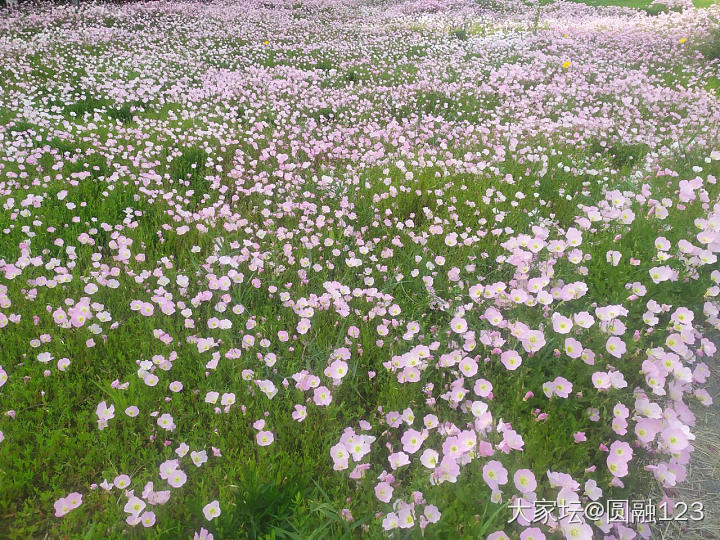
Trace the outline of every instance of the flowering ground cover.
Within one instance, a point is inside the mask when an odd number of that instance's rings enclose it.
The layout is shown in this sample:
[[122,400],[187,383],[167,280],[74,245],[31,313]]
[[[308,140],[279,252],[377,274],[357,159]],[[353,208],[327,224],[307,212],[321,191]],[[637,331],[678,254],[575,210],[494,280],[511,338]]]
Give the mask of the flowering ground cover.
[[[0,14],[0,411],[0,536],[10,538],[344,538],[650,538],[654,524],[564,512],[568,506],[612,499],[646,499],[656,492],[670,516],[686,478],[696,437],[696,412],[712,405],[713,332],[720,329],[720,185],[720,7],[696,9],[687,1],[661,12],[563,2],[547,3],[446,1],[254,0],[239,2],[170,2],[29,6]],[[542,516],[538,500],[557,504]]]

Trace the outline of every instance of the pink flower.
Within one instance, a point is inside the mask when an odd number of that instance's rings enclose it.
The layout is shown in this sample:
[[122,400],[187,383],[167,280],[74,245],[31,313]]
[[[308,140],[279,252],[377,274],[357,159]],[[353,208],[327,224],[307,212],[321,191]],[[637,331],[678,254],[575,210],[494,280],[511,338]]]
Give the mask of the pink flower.
[[317,406],[327,406],[331,403],[332,399],[332,395],[328,388],[324,386],[320,386],[315,388],[313,398],[314,401]]
[[577,432],[573,434],[574,442],[577,443],[586,442],[587,440],[586,436],[584,432]]
[[668,266],[662,266],[658,267],[654,267],[649,270],[649,273],[653,283],[657,284],[666,281],[671,280],[673,281],[677,279],[677,273]]
[[493,385],[488,381],[484,379],[477,379],[474,385],[473,390],[476,395],[480,397],[486,398],[492,393]]
[[626,344],[619,337],[613,336],[607,340],[606,345],[606,349],[608,353],[617,358],[621,358],[626,351]]
[[540,350],[546,343],[546,341],[543,332],[539,330],[530,330],[525,338],[521,340],[524,349],[528,352],[536,352]]
[[410,462],[408,455],[403,452],[397,452],[389,455],[388,460],[392,469],[394,470],[398,468],[409,464]]
[[501,355],[501,361],[507,370],[513,371],[517,369],[522,363],[522,359],[518,353],[512,349],[508,351],[504,351]]
[[176,469],[169,473],[167,480],[171,487],[176,488],[176,489],[181,487],[185,484],[187,479],[187,475],[180,469]]
[[501,313],[497,309],[490,307],[485,311],[483,316],[488,322],[494,326],[499,326],[503,321],[503,317]]
[[440,482],[446,482],[455,483],[460,473],[460,468],[455,459],[445,456],[433,472],[432,477],[433,478]]
[[168,431],[172,431],[176,428],[173,418],[169,413],[165,413],[159,417],[157,423],[160,427]]
[[393,494],[393,487],[389,483],[385,482],[379,482],[375,487],[375,494],[378,499],[382,502],[388,503],[391,499]]
[[618,417],[612,419],[612,425],[613,431],[619,435],[624,435],[627,433],[627,429],[628,423],[624,418],[616,418]]
[[621,459],[613,454],[611,454],[606,458],[607,465],[610,471],[613,476],[618,478],[626,476],[628,473],[628,467],[627,462]]
[[134,527],[140,523],[140,518],[139,514],[129,514],[126,518],[125,520],[127,524],[133,527]]
[[465,377],[472,377],[476,374],[478,370],[478,366],[477,362],[473,359],[469,357],[466,357],[461,360],[459,364],[459,368]]
[[403,435],[401,439],[401,443],[403,444],[403,450],[408,453],[411,454],[415,453],[420,447],[425,437],[419,432],[413,429],[408,429]]
[[333,379],[334,384],[339,384],[348,371],[348,365],[344,360],[337,359],[332,363],[324,370],[324,374],[328,377]]
[[274,436],[273,432],[269,431],[260,431],[256,436],[257,444],[260,446],[267,446],[271,445],[274,441]]
[[426,468],[433,469],[437,466],[438,459],[439,455],[437,451],[428,448],[424,451],[420,457],[420,461]]
[[592,315],[586,311],[575,313],[573,317],[575,323],[579,326],[586,329],[591,327],[595,321]]
[[528,469],[518,469],[513,476],[514,483],[517,489],[523,494],[533,492],[535,491],[537,484],[535,477],[532,471]]
[[398,522],[398,517],[396,513],[392,512],[386,515],[383,520],[382,523],[383,530],[386,531],[392,530],[398,527],[399,523]]
[[349,454],[347,449],[343,443],[339,442],[330,449],[330,455],[333,460],[334,464],[334,470],[338,471],[348,469],[348,464]]
[[200,467],[200,466],[208,461],[207,452],[204,450],[199,452],[195,451],[191,452],[190,456],[193,463],[196,467]]
[[617,418],[621,418],[625,419],[629,417],[630,412],[628,407],[622,403],[617,403],[613,409],[613,416]]
[[441,519],[441,514],[437,506],[429,504],[424,507],[423,514],[426,519],[427,519],[428,523],[436,523]]
[[298,422],[302,422],[307,416],[307,410],[305,406],[299,404],[295,404],[295,409],[291,415],[293,419]]
[[565,522],[561,522],[561,527],[566,538],[570,538],[580,540],[593,540],[594,536],[593,530],[591,526],[583,522],[575,523],[572,519]]
[[658,432],[660,423],[658,420],[646,418],[638,420],[638,421],[635,427],[635,433],[639,441],[645,444],[652,442],[655,438]]
[[678,453],[687,448],[689,444],[688,436],[683,431],[678,428],[669,428],[662,431],[661,434],[662,440],[667,448],[674,453]]
[[412,528],[415,522],[414,519],[414,509],[412,503],[408,504],[400,503],[398,507],[398,526],[401,528]]
[[570,358],[574,359],[578,358],[582,355],[583,349],[582,344],[577,340],[573,338],[565,338],[564,348],[566,353]]
[[590,499],[594,501],[598,499],[602,496],[602,489],[598,487],[596,480],[592,479],[588,479],[585,484],[585,493]]
[[[179,463],[177,459],[173,459],[171,460],[167,460],[160,464],[159,469],[159,473],[160,477],[164,479],[168,479],[169,475],[177,469]],[[188,452],[182,445],[176,450],[178,456],[182,457]],[[187,447],[187,445],[184,446]]]
[[213,536],[210,532],[203,528],[201,528],[199,532],[195,532],[193,538],[193,540],[214,540]]
[[124,507],[124,511],[128,513],[136,516],[140,514],[146,507],[146,503],[141,499],[137,497],[133,496],[127,502]]
[[545,534],[537,527],[530,527],[525,529],[521,532],[519,536],[520,540],[545,540],[546,538]]
[[151,527],[155,524],[156,520],[156,516],[154,512],[150,511],[145,511],[140,517],[140,521],[144,527]]
[[497,490],[499,486],[507,483],[508,479],[507,471],[499,461],[491,460],[484,465],[483,470],[483,478],[488,486],[493,490]]
[[629,443],[622,441],[614,441],[611,445],[609,450],[611,454],[615,455],[627,462],[631,460],[633,455],[633,451]]
[[114,405],[107,406],[106,402],[102,400],[102,402],[98,404],[96,411],[98,426],[99,429],[102,430],[108,425],[108,421],[114,417]]
[[511,450],[522,451],[524,444],[522,436],[513,429],[506,428],[503,432],[503,439],[497,446],[498,449],[504,453],[508,454]]
[[459,458],[464,452],[464,448],[462,448],[460,444],[457,436],[451,436],[447,437],[443,443],[442,450],[444,456],[453,459]]
[[456,317],[451,320],[450,325],[453,331],[459,334],[464,334],[467,330],[468,326],[466,320],[460,317]]
[[613,388],[620,389],[627,387],[627,383],[624,378],[624,375],[619,371],[611,371],[609,374],[610,380]]
[[298,322],[297,327],[297,333],[303,335],[307,333],[311,327],[311,323],[309,319],[305,318],[303,318]]
[[77,492],[73,492],[68,494],[65,498],[69,505],[71,510],[79,507],[82,503],[82,495]]
[[137,406],[130,406],[125,409],[125,414],[129,417],[135,417],[139,414],[139,410]]
[[349,475],[349,478],[358,480],[364,478],[366,473],[370,468],[370,463],[360,464],[356,465]]
[[203,507],[203,513],[206,519],[210,521],[220,516],[221,512],[220,506],[218,501],[214,500]]
[[562,334],[566,334],[570,332],[573,326],[572,320],[556,312],[553,314],[552,319],[553,328],[556,333]]
[[573,387],[572,383],[563,377],[557,377],[552,383],[553,391],[556,396],[563,398],[567,398],[572,391]]
[[611,388],[611,383],[610,378],[608,373],[604,372],[596,372],[592,374],[591,379],[596,389],[601,390],[607,390]]
[[581,356],[581,360],[588,365],[594,365],[595,355],[594,351],[586,348],[582,350]]
[[126,488],[130,485],[131,480],[129,476],[127,475],[121,474],[123,475],[119,475],[114,479],[113,483],[117,488],[122,490]]
[[66,498],[62,498],[57,500],[54,504],[55,512],[55,517],[62,517],[68,513],[71,509],[69,503]]
[[477,433],[473,430],[464,430],[458,434],[457,438],[457,442],[462,452],[471,452],[475,448],[477,441]]

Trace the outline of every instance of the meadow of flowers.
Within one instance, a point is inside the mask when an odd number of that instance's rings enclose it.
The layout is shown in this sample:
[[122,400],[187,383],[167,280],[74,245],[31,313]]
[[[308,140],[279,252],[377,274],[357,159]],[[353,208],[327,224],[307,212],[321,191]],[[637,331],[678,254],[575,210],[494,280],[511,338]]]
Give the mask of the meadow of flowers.
[[579,519],[554,511],[541,520],[526,514],[511,522],[511,506],[541,500],[571,503],[656,496],[672,509],[692,457],[697,411],[712,405],[710,383],[720,322],[720,100],[720,62],[712,52],[720,31],[720,6],[699,10],[682,1],[659,13],[558,1],[541,6],[508,0],[272,0],[20,6],[0,17],[0,538],[337,538],[640,539],[654,535],[649,524]]

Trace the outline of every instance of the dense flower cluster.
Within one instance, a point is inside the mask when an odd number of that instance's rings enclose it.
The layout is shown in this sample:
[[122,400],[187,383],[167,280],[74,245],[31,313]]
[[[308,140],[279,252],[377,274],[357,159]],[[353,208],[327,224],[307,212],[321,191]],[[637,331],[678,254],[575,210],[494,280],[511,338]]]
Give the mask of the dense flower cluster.
[[[335,509],[340,525],[373,534],[434,527],[475,537],[539,539],[558,531],[568,538],[649,538],[644,524],[575,521],[553,513],[540,525],[527,515],[512,524],[494,507],[543,499],[584,502],[628,494],[646,494],[651,481],[667,493],[685,478],[693,447],[696,404],[710,406],[708,358],[717,352],[707,330],[720,328],[720,150],[720,102],[708,83],[719,63],[702,61],[691,45],[710,33],[719,9],[697,10],[684,1],[661,15],[559,2],[544,7],[514,2],[433,1],[255,0],[242,2],[61,6],[13,11],[0,16],[0,55],[7,59],[0,103],[0,342],[0,398],[6,411],[0,422],[0,470],[16,480],[2,504],[32,521],[54,514],[56,536],[83,530],[96,511],[125,527],[151,527],[182,518],[181,531],[206,539],[233,529],[239,510],[233,499],[245,467],[267,470],[277,461],[312,479]],[[28,484],[19,451],[51,455],[64,436],[83,452],[47,463],[49,473]]]

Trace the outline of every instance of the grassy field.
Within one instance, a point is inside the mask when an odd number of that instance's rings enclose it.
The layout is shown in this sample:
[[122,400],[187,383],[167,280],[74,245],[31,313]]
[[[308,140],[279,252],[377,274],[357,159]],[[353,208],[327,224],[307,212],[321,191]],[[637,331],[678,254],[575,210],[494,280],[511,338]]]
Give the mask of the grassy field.
[[[653,4],[653,0],[569,0],[596,7],[616,6],[621,7],[626,7],[636,9],[648,9]],[[717,0],[692,0],[693,5],[698,8],[706,8],[718,4]],[[668,4],[673,4],[674,2],[669,1]]]
[[[720,7],[691,8],[658,16],[562,1],[537,6],[518,2],[293,0],[200,3],[163,1],[148,3],[27,6],[0,13],[0,398],[0,538],[421,538],[649,538],[667,527],[684,535],[700,517],[684,488],[694,446],[713,453],[696,413],[713,404],[720,287],[720,132]],[[592,501],[649,499],[670,517],[662,524],[576,512]],[[544,520],[537,501],[553,503]],[[648,2],[617,2],[642,9]]]

